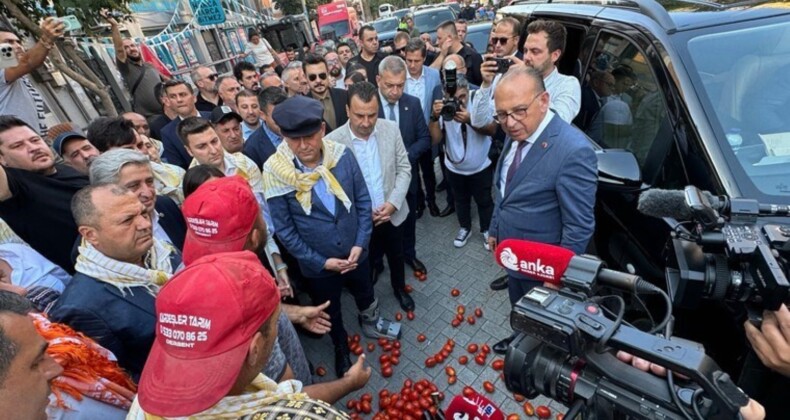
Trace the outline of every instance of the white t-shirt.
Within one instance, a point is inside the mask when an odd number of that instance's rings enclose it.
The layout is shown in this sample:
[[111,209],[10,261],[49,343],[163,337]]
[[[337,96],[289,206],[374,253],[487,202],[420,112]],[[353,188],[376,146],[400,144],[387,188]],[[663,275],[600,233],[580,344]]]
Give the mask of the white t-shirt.
[[453,120],[447,122],[440,118],[440,126],[444,128],[446,134],[445,155],[444,159],[447,169],[459,175],[473,175],[487,168],[491,163],[488,155],[491,144],[491,137],[478,132],[468,125],[466,127],[466,145],[464,145],[462,124]]
[[258,67],[271,64],[275,61],[273,56],[271,47],[266,39],[262,39],[256,44],[251,43],[253,42],[248,42],[246,46],[245,53],[252,53],[253,58],[255,59],[255,63],[256,67]]
[[19,118],[25,122],[43,137],[47,134],[47,127],[44,121],[45,115],[44,101],[41,95],[33,86],[27,76],[23,76],[10,83],[6,82],[5,73],[6,69],[0,69],[0,115],[13,115]]

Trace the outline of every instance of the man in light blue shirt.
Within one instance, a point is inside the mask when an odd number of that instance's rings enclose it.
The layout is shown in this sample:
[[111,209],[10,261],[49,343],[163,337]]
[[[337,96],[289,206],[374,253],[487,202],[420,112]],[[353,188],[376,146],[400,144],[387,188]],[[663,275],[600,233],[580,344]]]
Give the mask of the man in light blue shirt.
[[236,103],[239,115],[241,116],[243,120],[241,125],[242,131],[242,136],[245,142],[249,138],[252,133],[260,127],[261,123],[260,107],[257,94],[250,90],[245,89],[236,95]]

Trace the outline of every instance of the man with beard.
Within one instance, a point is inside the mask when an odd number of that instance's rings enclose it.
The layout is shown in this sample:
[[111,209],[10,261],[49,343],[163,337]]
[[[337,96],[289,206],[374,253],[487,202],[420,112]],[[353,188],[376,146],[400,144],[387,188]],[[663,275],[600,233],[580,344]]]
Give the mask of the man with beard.
[[190,75],[199,92],[197,96],[196,106],[199,111],[210,112],[217,106],[222,105],[222,101],[218,94],[216,82],[218,77],[216,72],[205,66],[199,66],[192,70]]
[[77,228],[70,213],[70,202],[73,195],[81,188],[88,184],[88,178],[66,164],[56,164],[53,152],[43,139],[26,123],[17,117],[9,116],[0,116],[0,198],[0,217],[27,243],[46,258],[70,273],[74,272],[70,252],[77,236]]
[[326,61],[321,56],[314,54],[308,54],[304,61],[303,69],[308,81],[310,88],[310,96],[320,101],[323,108],[323,118],[327,125],[327,133],[345,124],[348,120],[345,105],[347,101],[347,95],[345,90],[329,87],[328,67]]
[[243,122],[242,116],[235,112],[225,105],[214,109],[211,115],[210,120],[225,151],[231,154],[241,152],[244,148],[245,142],[242,136],[242,130],[241,126]]
[[345,69],[340,63],[339,57],[337,53],[333,51],[331,51],[324,55],[324,57],[329,71],[330,81],[330,86],[340,89],[345,89],[344,81],[345,75]]
[[81,173],[87,176],[90,163],[101,153],[84,135],[71,131],[59,135],[53,143],[52,147],[63,159],[65,163],[72,167]]
[[162,78],[158,71],[149,63],[144,62],[140,50],[134,40],[130,38],[123,39],[120,32],[119,23],[108,15],[103,16],[111,26],[112,36],[116,58],[116,65],[127,85],[133,102],[133,110],[143,115],[149,119],[163,112],[162,106],[157,99],[155,93],[155,88],[157,84],[162,82]]
[[43,136],[47,134],[47,128],[44,121],[44,103],[40,94],[32,85],[26,75],[43,64],[56,38],[62,36],[64,27],[63,23],[51,18],[46,18],[41,24],[41,35],[39,41],[27,52],[17,36],[13,33],[12,29],[5,26],[0,26],[0,44],[10,44],[18,61],[16,66],[0,69],[0,115],[14,115],[21,119]]
[[260,74],[253,64],[245,61],[240,61],[233,69],[233,73],[236,78],[243,88],[256,91],[260,88],[259,83],[259,78]]
[[256,92],[248,89],[243,89],[236,97],[236,101],[238,113],[242,118],[241,126],[243,139],[246,141],[252,133],[260,127],[261,123],[260,109]]

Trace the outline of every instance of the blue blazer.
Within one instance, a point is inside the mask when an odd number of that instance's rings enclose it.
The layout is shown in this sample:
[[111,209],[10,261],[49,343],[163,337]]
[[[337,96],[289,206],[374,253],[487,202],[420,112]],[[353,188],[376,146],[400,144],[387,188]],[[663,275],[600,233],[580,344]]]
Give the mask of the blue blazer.
[[179,207],[171,198],[162,196],[157,196],[155,204],[155,211],[159,213],[159,223],[172,241],[174,246],[180,251],[183,251],[183,247],[186,233],[186,224],[182,213]]
[[[432,104],[435,99],[435,90],[438,86],[442,90],[442,84],[439,71],[433,68],[423,65],[423,72],[425,80],[424,102],[429,105],[422,111],[425,117],[426,124],[428,124],[432,108]],[[441,97],[437,98],[441,100]]]
[[[162,159],[166,162],[187,169],[193,158],[187,152],[180,138],[177,133],[177,128],[182,118],[177,117],[162,128],[161,135],[161,140],[163,144],[163,149]],[[205,119],[210,120],[211,113],[200,111],[200,116]]]
[[311,215],[306,214],[296,199],[295,192],[267,199],[277,236],[287,249],[298,261],[303,274],[310,278],[327,277],[338,273],[325,270],[324,265],[328,258],[346,258],[354,246],[361,246],[364,250],[359,262],[367,258],[367,251],[372,231],[372,204],[363,175],[351,151],[346,149],[337,164],[331,171],[353,204],[349,212],[336,197],[335,214],[330,213],[313,191]]
[[499,242],[508,239],[520,239],[562,246],[579,254],[584,252],[594,230],[594,208],[597,185],[597,159],[591,144],[581,131],[554,115],[549,124],[530,148],[512,179],[502,194],[500,175],[503,162],[513,144],[512,139],[507,138],[494,174],[495,206],[489,232]]
[[262,125],[266,122],[262,122],[260,127],[254,131],[244,143],[243,149],[242,153],[254,161],[261,170],[267,159],[276,152],[276,147],[264,130]]
[[81,273],[76,273],[49,313],[50,319],[56,322],[64,323],[90,337],[109,350],[117,357],[120,366],[130,374],[135,382],[138,382],[155,337],[155,298],[142,287],[137,287],[123,295],[119,289],[104,282],[98,281]]
[[[419,180],[417,159],[424,153],[431,149],[431,140],[426,121],[423,117],[423,112],[419,99],[411,95],[404,93],[398,102],[399,116],[399,127],[412,167],[412,177],[409,192],[416,193]],[[384,105],[380,103],[379,110],[379,118],[385,118],[384,111]]]

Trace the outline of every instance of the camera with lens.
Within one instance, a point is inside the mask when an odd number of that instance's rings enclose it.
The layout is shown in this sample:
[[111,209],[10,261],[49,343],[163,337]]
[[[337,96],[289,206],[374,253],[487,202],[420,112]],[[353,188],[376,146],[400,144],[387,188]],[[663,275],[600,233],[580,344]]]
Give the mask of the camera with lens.
[[[518,334],[508,347],[505,364],[505,384],[510,391],[532,398],[540,394],[556,400],[570,407],[564,418],[605,419],[653,418],[657,419],[734,418],[749,399],[705,352],[700,344],[671,336],[672,323],[670,299],[662,290],[636,276],[605,269],[601,260],[588,256],[573,256],[562,275],[560,291],[539,286],[532,289],[515,304],[510,316],[511,327]],[[629,293],[635,295],[648,293],[661,294],[667,306],[664,319],[649,331],[643,331],[629,324],[624,318],[625,304],[621,296]],[[665,378],[638,369],[616,358],[618,349],[666,368],[669,372]]]
[[690,230],[678,225],[674,231],[666,274],[668,289],[676,306],[696,309],[702,299],[732,303],[744,303],[752,321],[758,324],[763,310],[778,310],[782,303],[790,303],[790,285],[786,276],[787,259],[790,254],[790,226],[764,220],[760,216],[790,216],[790,210],[787,206],[759,204],[756,200],[718,197],[702,192],[692,185],[684,189],[685,203],[694,226]]
[[457,67],[454,61],[450,60],[444,65],[444,96],[442,102],[442,107],[440,113],[441,117],[446,121],[452,121],[455,115],[461,108],[460,104],[455,95],[457,91]]

